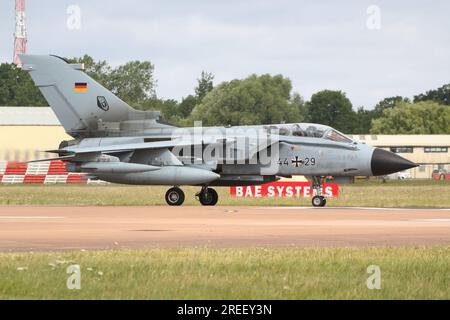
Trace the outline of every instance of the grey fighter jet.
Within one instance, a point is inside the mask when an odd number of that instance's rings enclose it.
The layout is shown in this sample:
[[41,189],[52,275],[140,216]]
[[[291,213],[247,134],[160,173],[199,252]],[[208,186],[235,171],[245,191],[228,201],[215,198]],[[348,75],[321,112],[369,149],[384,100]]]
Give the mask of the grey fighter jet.
[[415,164],[393,153],[356,142],[339,131],[325,125],[301,123],[272,125],[225,127],[201,127],[197,122],[193,128],[180,128],[161,122],[159,113],[154,111],[137,111],[83,72],[83,65],[69,64],[65,59],[55,56],[21,55],[23,69],[28,71],[68,134],[75,139],[68,141],[63,141],[58,149],[47,151],[58,155],[53,158],[38,161],[57,159],[67,161],[67,171],[86,173],[86,179],[97,179],[114,183],[141,185],[171,185],[165,196],[168,205],[182,205],[185,197],[180,187],[184,185],[199,186],[198,199],[202,205],[216,205],[219,196],[212,186],[243,186],[263,184],[276,181],[283,177],[304,175],[311,181],[315,196],[311,199],[313,206],[325,206],[326,200],[322,193],[322,185],[326,177],[331,176],[339,179],[357,176],[374,176],[385,175],[414,167]]

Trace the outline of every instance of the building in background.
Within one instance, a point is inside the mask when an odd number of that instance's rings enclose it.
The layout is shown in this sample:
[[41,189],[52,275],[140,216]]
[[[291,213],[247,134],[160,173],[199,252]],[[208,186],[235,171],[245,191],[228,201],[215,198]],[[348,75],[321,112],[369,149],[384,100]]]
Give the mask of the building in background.
[[[55,156],[46,154],[41,151],[58,148],[61,141],[73,139],[66,134],[50,107],[0,107],[0,162],[11,161],[24,161]],[[353,139],[369,145],[386,149],[398,153],[404,157],[422,166],[409,170],[412,178],[431,178],[434,170],[450,173],[450,135],[353,135]]]
[[41,151],[57,149],[62,140],[71,140],[72,138],[66,134],[50,107],[0,107],[0,161],[27,161],[42,158],[50,156]]
[[353,135],[353,139],[360,142],[365,143],[372,146],[382,148],[397,153],[403,157],[420,165],[419,167],[407,170],[410,174],[411,178],[416,178],[421,179],[432,178],[434,172],[438,170],[443,174],[450,173],[450,135]]

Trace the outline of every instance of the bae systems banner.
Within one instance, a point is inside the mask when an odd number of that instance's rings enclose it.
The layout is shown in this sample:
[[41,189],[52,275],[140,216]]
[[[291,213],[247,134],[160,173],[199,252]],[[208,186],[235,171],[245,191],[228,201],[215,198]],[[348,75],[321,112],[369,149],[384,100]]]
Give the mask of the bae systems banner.
[[[311,197],[315,195],[313,190],[309,182],[277,182],[268,184],[255,186],[237,187],[230,187],[230,194],[235,197],[248,197],[252,198],[265,197]],[[338,197],[338,184],[324,184],[322,190],[324,197]]]

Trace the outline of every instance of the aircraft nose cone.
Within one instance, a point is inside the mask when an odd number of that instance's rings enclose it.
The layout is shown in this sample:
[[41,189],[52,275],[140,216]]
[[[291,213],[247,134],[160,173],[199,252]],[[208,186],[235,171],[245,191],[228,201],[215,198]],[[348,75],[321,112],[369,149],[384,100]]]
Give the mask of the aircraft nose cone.
[[375,148],[372,156],[371,165],[371,169],[374,176],[386,175],[397,172],[405,170],[410,168],[417,167],[418,165],[392,152],[384,150],[379,148]]

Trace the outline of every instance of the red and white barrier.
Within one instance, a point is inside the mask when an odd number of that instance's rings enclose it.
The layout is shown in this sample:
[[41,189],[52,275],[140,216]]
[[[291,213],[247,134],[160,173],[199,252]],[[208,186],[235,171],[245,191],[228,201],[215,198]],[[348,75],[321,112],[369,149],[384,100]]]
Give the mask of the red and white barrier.
[[65,163],[61,161],[53,161],[49,162],[29,163],[30,164],[13,162],[0,162],[0,183],[5,184],[18,184],[25,183],[44,184],[67,183],[88,183],[88,181],[82,177],[86,174],[74,173],[69,173],[65,168]]

